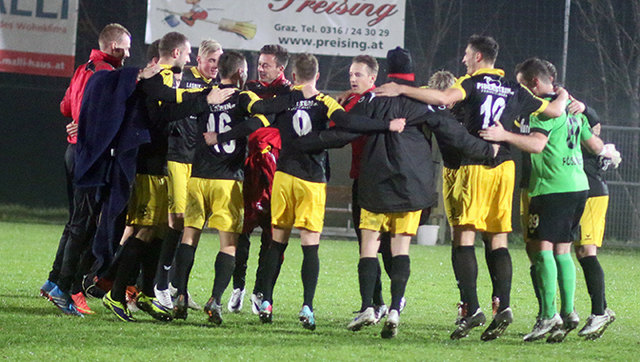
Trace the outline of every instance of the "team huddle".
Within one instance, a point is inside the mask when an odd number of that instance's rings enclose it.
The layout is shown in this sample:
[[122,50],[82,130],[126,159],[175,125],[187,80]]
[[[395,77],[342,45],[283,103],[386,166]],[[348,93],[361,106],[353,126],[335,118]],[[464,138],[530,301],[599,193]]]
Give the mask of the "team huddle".
[[[323,225],[329,168],[327,149],[352,145],[353,215],[359,246],[358,277],[362,302],[357,316],[346,325],[352,332],[381,322],[381,338],[395,338],[406,301],[405,290],[410,274],[409,242],[438,200],[431,143],[436,139],[444,162],[442,194],[453,237],[451,260],[461,299],[451,340],[463,338],[487,321],[477,297],[476,233],[481,233],[492,286],[492,321],[480,336],[484,342],[500,337],[514,320],[510,302],[512,266],[508,247],[516,166],[509,147],[514,146],[523,151],[521,214],[539,312],[532,331],[523,340],[560,342],[581,322],[574,309],[576,274],[570,251],[572,242],[585,275],[592,306],[591,314],[578,335],[592,340],[600,337],[616,317],[605,301],[604,274],[596,255],[602,243],[608,192],[601,172],[620,163],[620,152],[599,138],[600,120],[595,112],[554,84],[555,66],[539,58],[529,58],[516,67],[517,82],[506,79],[504,70],[494,68],[499,46],[490,36],[470,36],[463,60],[468,73],[457,79],[448,71],[435,72],[426,87],[416,86],[410,53],[400,47],[387,52],[388,83],[376,88],[378,62],[366,54],[355,57],[349,70],[350,88],[335,99],[315,89],[319,77],[317,57],[304,52],[291,58],[291,82],[284,77],[290,54],[280,45],[265,45],[260,51],[256,81],[247,81],[248,65],[242,53],[224,50],[216,40],[204,40],[197,51],[197,65],[189,66],[191,45],[185,35],[171,31],[148,47],[146,68],[122,67],[131,46],[130,32],[117,23],[103,28],[89,61],[77,69],[61,104],[62,114],[73,119],[67,126],[69,146],[65,154],[70,213],[48,278],[39,291],[64,313],[78,316],[94,313],[85,301],[87,296],[101,297],[105,307],[122,321],[135,322],[134,311],[142,310],[161,322],[187,318],[189,310],[203,309],[213,325],[223,324],[223,292],[233,283],[226,310],[236,313],[243,309],[251,233],[258,225],[262,231],[255,283],[249,298],[252,311],[264,323],[273,323],[274,290],[293,227],[299,230],[303,256],[301,270],[304,300],[298,317],[304,329],[315,330],[314,298],[320,269],[318,250]],[[203,228],[217,229],[220,241],[211,296],[202,308],[192,299],[187,286]],[[378,252],[390,281],[391,301],[388,307],[384,301]],[[561,301],[559,311],[554,302],[558,285]]]

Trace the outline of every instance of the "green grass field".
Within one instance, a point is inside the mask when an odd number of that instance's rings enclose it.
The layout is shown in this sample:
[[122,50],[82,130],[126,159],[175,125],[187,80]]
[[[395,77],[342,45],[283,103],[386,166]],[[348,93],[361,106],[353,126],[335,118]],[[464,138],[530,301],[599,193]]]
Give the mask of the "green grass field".
[[[465,340],[451,341],[449,337],[455,317],[458,294],[450,264],[449,246],[430,247],[411,245],[412,271],[406,294],[408,305],[402,316],[397,338],[383,341],[379,336],[381,326],[373,326],[356,333],[346,330],[346,326],[359,306],[357,275],[357,246],[355,242],[323,240],[320,249],[321,271],[314,305],[318,327],[314,333],[303,329],[296,320],[302,298],[302,288],[299,275],[301,254],[298,240],[292,239],[274,296],[274,322],[263,326],[247,304],[240,314],[225,314],[222,327],[209,326],[203,312],[191,312],[187,321],[161,323],[137,312],[138,322],[128,324],[118,321],[104,308],[99,300],[89,299],[89,305],[98,313],[84,318],[64,316],[49,302],[38,296],[39,287],[46,279],[63,225],[0,222],[0,357],[9,360],[39,360],[52,359],[75,360],[185,360],[484,360],[488,359],[547,360],[640,360],[640,317],[638,285],[640,278],[640,251],[628,249],[604,250],[600,259],[606,274],[608,302],[618,317],[599,341],[583,341],[573,331],[562,344],[548,345],[544,341],[524,344],[522,337],[531,330],[537,309],[528,274],[528,261],[520,244],[511,246],[514,269],[512,305],[516,319],[502,338],[491,342],[480,342],[481,329],[475,330]],[[213,277],[213,264],[218,247],[217,235],[205,234],[198,250],[189,288],[196,301],[203,304],[208,299]],[[480,267],[478,283],[481,305],[486,312],[490,311],[490,284],[481,247],[476,251]],[[590,306],[581,270],[578,270],[576,308],[583,320],[588,317]],[[251,248],[249,286],[253,285],[257,248]],[[383,277],[388,302],[388,277]],[[225,304],[229,294],[228,289],[224,296]]]

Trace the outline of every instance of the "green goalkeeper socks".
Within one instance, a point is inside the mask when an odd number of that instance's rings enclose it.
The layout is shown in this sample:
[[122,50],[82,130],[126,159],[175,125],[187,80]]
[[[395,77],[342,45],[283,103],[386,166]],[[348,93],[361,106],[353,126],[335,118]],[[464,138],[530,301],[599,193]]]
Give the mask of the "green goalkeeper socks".
[[555,259],[558,272],[558,279],[561,301],[561,315],[565,316],[574,311],[574,300],[576,285],[576,271],[574,263],[570,253],[565,254],[555,255]]
[[556,293],[557,273],[556,261],[554,259],[553,251],[549,250],[541,251],[534,256],[535,269],[540,297],[541,305],[541,318],[546,319],[551,319],[556,312],[555,297]]

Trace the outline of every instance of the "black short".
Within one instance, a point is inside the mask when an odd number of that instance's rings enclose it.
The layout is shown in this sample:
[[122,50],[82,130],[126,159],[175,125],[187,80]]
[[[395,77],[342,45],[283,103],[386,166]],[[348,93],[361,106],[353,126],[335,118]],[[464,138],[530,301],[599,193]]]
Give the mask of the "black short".
[[580,235],[579,230],[580,220],[584,210],[585,204],[587,199],[588,191],[581,191],[579,192],[558,193],[536,196],[531,199],[529,207],[528,237],[533,240],[543,240],[555,243],[566,242],[572,242],[578,240]]

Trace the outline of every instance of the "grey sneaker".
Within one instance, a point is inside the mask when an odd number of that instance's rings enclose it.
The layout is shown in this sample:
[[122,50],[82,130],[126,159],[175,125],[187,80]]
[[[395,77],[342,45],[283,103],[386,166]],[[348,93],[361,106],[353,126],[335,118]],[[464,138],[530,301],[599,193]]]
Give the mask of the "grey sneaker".
[[534,325],[532,332],[524,336],[523,341],[528,342],[535,341],[543,338],[546,334],[562,327],[563,321],[559,314],[556,313],[552,318],[546,319],[538,319]]
[[197,304],[192,298],[189,292],[187,292],[187,305],[189,309],[196,310],[200,310],[203,308]]
[[481,336],[481,341],[488,341],[493,340],[501,336],[509,325],[513,322],[513,314],[510,306],[502,311],[495,314],[493,320]]
[[252,311],[253,314],[258,315],[260,314],[260,309],[263,301],[263,297],[262,293],[255,293],[257,294],[252,294],[250,298],[251,299]]
[[580,320],[578,314],[574,311],[567,316],[561,316],[563,323],[562,327],[555,330],[551,332],[551,333],[547,339],[547,343],[559,343],[563,341],[569,332],[575,329],[579,324]]
[[387,306],[384,304],[381,305],[372,307],[374,308],[375,320],[374,324],[380,323],[380,319],[381,320],[387,316],[389,311]]
[[155,287],[154,285],[154,292],[155,296],[160,304],[167,309],[172,310],[173,308],[173,302],[171,296],[170,290],[166,289],[162,290],[157,288],[157,284]]
[[348,324],[347,329],[355,332],[361,330],[364,326],[368,326],[377,323],[378,319],[377,320],[376,315],[374,307],[368,307],[363,311],[358,313],[358,315]]
[[227,305],[228,310],[233,313],[237,313],[240,312],[243,306],[243,301],[245,294],[245,290],[243,289],[237,288],[233,290],[233,291]]
[[397,329],[399,322],[399,315],[398,310],[392,309],[389,313],[383,327],[381,331],[381,337],[387,339],[395,337],[397,334]]
[[454,340],[460,339],[466,337],[473,328],[484,325],[486,317],[479,307],[474,314],[470,316],[463,317],[457,327],[449,337]]
[[600,338],[603,334],[608,326],[617,318],[614,312],[608,308],[605,309],[605,314],[601,315],[590,315],[584,327],[578,332],[578,336],[583,337],[589,340],[594,340]]
[[208,316],[208,321],[216,325],[221,325],[223,320],[222,319],[222,308],[221,304],[216,303],[215,298],[211,297],[204,307],[204,311]]

